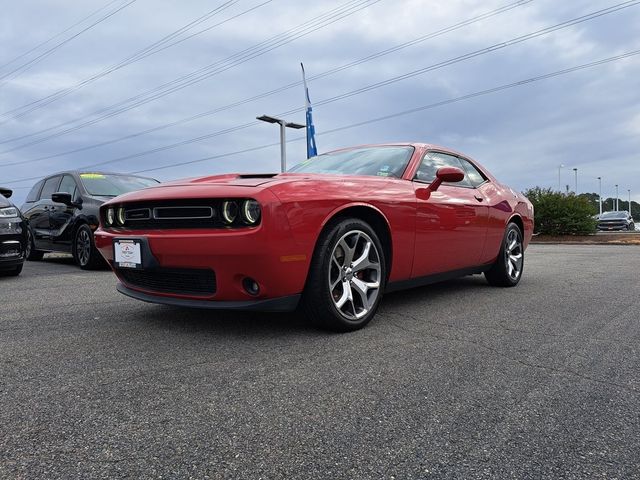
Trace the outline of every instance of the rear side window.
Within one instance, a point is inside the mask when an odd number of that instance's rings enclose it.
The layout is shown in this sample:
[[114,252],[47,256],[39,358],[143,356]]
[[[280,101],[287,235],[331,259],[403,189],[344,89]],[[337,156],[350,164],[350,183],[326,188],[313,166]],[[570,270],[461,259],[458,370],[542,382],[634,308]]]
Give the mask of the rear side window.
[[50,199],[51,195],[57,192],[61,177],[59,176],[55,176],[45,180],[43,188],[39,198],[42,199]]
[[424,182],[431,183],[436,177],[437,170],[442,167],[450,166],[458,168],[464,172],[465,172],[465,177],[461,182],[451,183],[443,183],[446,185],[461,187],[472,187],[472,184],[460,159],[454,156],[438,152],[428,152],[423,159],[416,173],[415,179]]
[[463,165],[467,175],[470,181],[475,188],[485,182],[487,179],[477,168],[477,167],[467,160],[460,157],[460,160]]
[[40,190],[44,182],[44,180],[42,180],[37,183],[36,183],[27,196],[26,200],[24,200],[28,203],[31,203],[37,201]]

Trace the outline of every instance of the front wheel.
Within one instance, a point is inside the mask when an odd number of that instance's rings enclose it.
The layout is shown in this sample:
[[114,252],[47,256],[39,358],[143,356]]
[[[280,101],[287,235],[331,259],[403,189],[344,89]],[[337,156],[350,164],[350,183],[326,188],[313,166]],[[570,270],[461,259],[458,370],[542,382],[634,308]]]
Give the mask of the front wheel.
[[95,269],[102,265],[102,259],[95,245],[92,232],[88,225],[84,224],[77,229],[74,241],[73,250],[73,256],[76,263],[81,268],[86,270]]
[[509,223],[507,226],[500,251],[495,263],[490,270],[485,272],[485,277],[490,285],[505,287],[512,287],[517,285],[521,278],[524,266],[524,246],[522,233],[519,227],[514,223]]
[[315,325],[325,329],[341,332],[353,331],[364,327],[374,316],[382,297],[386,272],[386,267],[383,248],[374,230],[364,221],[352,217],[333,224],[322,233],[312,260],[302,303],[305,313]]

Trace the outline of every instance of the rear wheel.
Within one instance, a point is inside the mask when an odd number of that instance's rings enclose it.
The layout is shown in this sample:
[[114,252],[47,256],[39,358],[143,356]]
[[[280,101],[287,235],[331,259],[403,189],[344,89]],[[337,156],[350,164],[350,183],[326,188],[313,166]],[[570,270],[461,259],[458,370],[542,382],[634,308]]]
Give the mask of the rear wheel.
[[307,315],[316,326],[335,331],[343,332],[356,330],[365,326],[374,316],[382,297],[386,272],[386,268],[383,248],[374,230],[364,221],[353,218],[348,218],[334,224],[325,230],[319,240],[311,264],[302,304]]
[[35,247],[33,235],[29,227],[27,227],[27,242],[25,252],[25,257],[30,261],[38,261],[42,259],[44,255],[44,252],[36,250]]
[[100,267],[103,263],[99,253],[95,246],[92,232],[88,225],[84,224],[77,229],[73,246],[73,256],[76,263],[80,268],[88,270]]
[[524,250],[523,237],[519,227],[514,223],[509,223],[505,232],[499,255],[491,269],[484,273],[489,284],[496,286],[507,287],[512,287],[518,284],[522,275],[524,264]]

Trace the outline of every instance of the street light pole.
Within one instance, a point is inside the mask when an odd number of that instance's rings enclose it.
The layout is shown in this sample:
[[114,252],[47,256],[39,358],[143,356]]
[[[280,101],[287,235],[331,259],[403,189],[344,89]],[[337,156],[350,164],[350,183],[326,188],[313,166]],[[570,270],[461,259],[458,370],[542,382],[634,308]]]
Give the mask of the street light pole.
[[578,170],[577,168],[573,168],[573,170],[575,174],[575,188],[574,192],[576,196],[578,193]]
[[286,172],[286,128],[301,129],[307,127],[304,125],[291,122],[287,122],[287,121],[279,118],[266,115],[261,116],[255,118],[268,123],[275,123],[279,124],[280,128],[280,135],[281,157],[281,172]]
[[630,216],[631,214],[631,202],[630,189],[628,189],[628,210]]
[[558,167],[558,190],[561,194],[562,193],[561,176],[561,168],[564,167],[564,164],[560,164]]
[[616,192],[615,210],[618,211],[619,211],[619,204],[618,199],[619,195],[618,188],[618,184],[615,185],[616,191]]
[[597,177],[597,178],[599,181],[599,214],[602,215],[602,177]]

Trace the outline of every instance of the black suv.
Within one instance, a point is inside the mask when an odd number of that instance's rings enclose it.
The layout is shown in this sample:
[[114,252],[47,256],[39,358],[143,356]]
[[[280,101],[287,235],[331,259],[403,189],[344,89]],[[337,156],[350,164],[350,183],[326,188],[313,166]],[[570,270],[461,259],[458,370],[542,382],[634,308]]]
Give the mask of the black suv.
[[606,212],[599,216],[597,226],[598,230],[608,231],[613,230],[635,230],[634,219],[627,211],[609,211],[611,212]]
[[0,187],[0,275],[17,276],[22,270],[27,242],[27,230],[25,226],[24,220],[19,210],[8,199],[12,194],[12,190]]
[[41,260],[45,252],[55,252],[72,253],[76,263],[83,269],[92,269],[104,263],[94,244],[93,233],[99,224],[99,207],[106,201],[116,196],[158,184],[156,179],[123,174],[91,172],[68,171],[49,176],[40,181],[33,187],[21,209],[28,224],[26,256],[28,260]]

